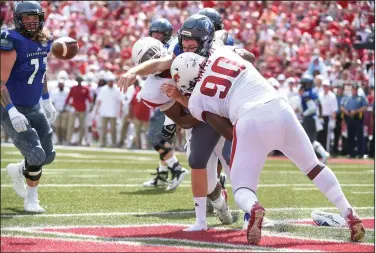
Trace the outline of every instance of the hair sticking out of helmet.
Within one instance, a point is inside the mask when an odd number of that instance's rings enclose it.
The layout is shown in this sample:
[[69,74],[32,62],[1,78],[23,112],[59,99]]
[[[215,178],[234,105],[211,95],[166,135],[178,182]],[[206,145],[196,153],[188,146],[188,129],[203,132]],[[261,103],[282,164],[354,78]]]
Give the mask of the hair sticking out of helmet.
[[208,56],[209,49],[211,48],[213,42],[215,29],[213,24],[211,20],[207,17],[203,15],[199,14],[194,14],[186,19],[178,32],[179,47],[183,48],[183,39],[192,39],[197,40],[198,46],[195,52],[196,53],[202,56]]
[[[15,7],[13,14],[13,18],[16,30],[28,37],[32,37],[43,29],[44,25],[44,13],[40,4],[36,1],[23,1],[18,3]],[[36,16],[37,18],[32,17]]]

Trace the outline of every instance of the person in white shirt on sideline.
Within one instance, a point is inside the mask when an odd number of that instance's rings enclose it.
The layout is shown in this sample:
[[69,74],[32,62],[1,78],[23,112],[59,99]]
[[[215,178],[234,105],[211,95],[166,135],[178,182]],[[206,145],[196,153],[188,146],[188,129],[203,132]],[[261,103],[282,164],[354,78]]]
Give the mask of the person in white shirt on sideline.
[[336,114],[338,110],[338,105],[336,96],[331,90],[331,85],[329,79],[324,79],[322,82],[323,91],[319,93],[319,99],[321,104],[322,110],[321,117],[320,117],[323,121],[323,129],[320,131],[318,133],[317,139],[328,152],[330,149],[330,138],[334,128],[335,124]]
[[54,124],[55,131],[58,138],[58,143],[56,144],[63,145],[67,144],[67,129],[69,112],[64,109],[65,102],[69,92],[64,86],[65,86],[65,80],[61,78],[58,82],[58,88],[51,93],[51,99],[58,113],[57,118]]
[[97,98],[97,104],[95,114],[100,115],[102,124],[102,129],[100,139],[100,147],[105,147],[106,145],[107,127],[109,121],[111,124],[111,129],[112,147],[116,147],[117,134],[116,129],[116,122],[117,116],[122,115],[122,110],[121,93],[119,89],[114,86],[115,77],[111,72],[107,79],[107,85],[103,86]]

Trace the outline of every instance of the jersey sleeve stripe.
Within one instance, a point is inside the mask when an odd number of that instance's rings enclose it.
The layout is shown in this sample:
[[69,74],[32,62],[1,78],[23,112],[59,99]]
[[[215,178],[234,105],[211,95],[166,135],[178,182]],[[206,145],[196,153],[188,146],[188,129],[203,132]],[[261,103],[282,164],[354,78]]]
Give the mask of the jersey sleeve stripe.
[[154,108],[159,107],[165,104],[167,103],[165,103],[159,104],[148,101],[144,99],[141,99],[143,103],[150,107]]

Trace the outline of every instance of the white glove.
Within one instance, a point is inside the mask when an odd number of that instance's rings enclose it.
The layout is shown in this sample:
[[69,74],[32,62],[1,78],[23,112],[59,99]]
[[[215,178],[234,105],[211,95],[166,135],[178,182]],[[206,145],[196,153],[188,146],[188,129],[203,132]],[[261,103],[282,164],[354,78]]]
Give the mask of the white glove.
[[8,112],[11,122],[15,130],[19,133],[27,130],[27,126],[29,123],[26,117],[22,114],[14,107],[12,107]]
[[46,99],[42,100],[42,103],[45,114],[50,124],[51,124],[55,121],[57,116],[57,112],[50,99]]

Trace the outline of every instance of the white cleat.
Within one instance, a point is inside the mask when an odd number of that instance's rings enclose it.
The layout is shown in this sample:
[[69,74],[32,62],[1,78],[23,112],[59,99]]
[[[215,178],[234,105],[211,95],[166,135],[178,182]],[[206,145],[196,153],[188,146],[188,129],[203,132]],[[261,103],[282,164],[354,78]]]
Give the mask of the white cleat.
[[206,222],[205,224],[198,224],[196,223],[187,228],[182,231],[188,232],[199,231],[204,231],[208,230]]
[[24,168],[25,163],[24,159],[22,162],[9,164],[6,168],[8,174],[11,178],[13,183],[13,188],[17,195],[24,199],[26,198],[27,192],[26,194],[26,189],[25,178],[22,172]]
[[155,177],[150,180],[147,181],[143,183],[143,186],[146,187],[153,187],[164,186],[168,184],[167,180],[168,176],[168,171],[159,172],[159,170],[157,167],[157,172],[150,175],[154,175]]
[[222,223],[223,224],[232,224],[233,222],[233,218],[231,213],[227,205],[227,203],[225,207],[226,208],[220,209],[222,210],[216,209],[215,210],[215,211],[218,216],[218,217]]
[[172,191],[176,189],[184,179],[187,174],[188,176],[189,172],[187,169],[183,168],[182,169],[174,172],[172,171],[173,178],[169,185],[167,186],[166,191]]
[[24,204],[24,209],[26,212],[41,213],[45,212],[45,209],[43,208],[39,205],[39,201],[38,199],[34,200],[25,199]]

